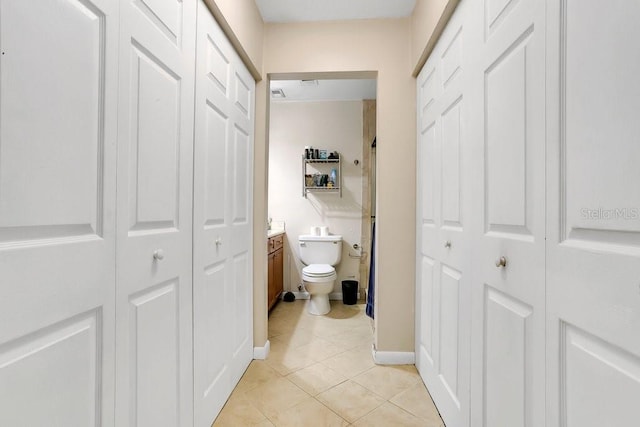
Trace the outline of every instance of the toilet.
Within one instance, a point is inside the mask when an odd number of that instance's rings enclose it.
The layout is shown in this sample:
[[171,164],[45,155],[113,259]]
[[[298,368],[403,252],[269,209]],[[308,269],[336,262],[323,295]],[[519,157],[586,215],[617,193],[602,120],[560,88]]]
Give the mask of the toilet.
[[307,306],[308,312],[315,315],[322,315],[327,314],[330,310],[329,295],[333,290],[337,275],[334,266],[340,262],[342,250],[342,236],[338,235],[316,236],[318,235],[299,235],[299,250],[300,260],[306,265],[302,270],[302,278],[304,287],[310,296]]

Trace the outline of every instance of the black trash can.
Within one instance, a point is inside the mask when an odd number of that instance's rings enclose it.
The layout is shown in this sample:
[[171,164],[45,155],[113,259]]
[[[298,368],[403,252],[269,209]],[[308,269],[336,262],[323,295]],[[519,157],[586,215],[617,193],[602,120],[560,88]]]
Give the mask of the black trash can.
[[343,304],[348,305],[353,305],[357,303],[358,281],[354,280],[342,280],[342,286]]

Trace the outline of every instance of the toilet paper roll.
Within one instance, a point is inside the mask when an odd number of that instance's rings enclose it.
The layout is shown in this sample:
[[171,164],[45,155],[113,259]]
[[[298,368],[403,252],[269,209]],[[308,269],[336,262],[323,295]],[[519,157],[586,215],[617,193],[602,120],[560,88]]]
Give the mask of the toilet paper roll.
[[327,226],[321,226],[320,229],[320,236],[327,236],[329,235],[329,231]]
[[319,236],[320,234],[320,227],[315,226],[311,226],[310,229],[310,235],[315,236]]

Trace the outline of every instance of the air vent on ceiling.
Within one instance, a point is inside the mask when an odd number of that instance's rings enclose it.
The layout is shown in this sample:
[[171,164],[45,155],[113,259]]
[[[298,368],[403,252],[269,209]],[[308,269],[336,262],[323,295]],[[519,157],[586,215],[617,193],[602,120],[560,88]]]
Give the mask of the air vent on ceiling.
[[281,89],[272,89],[271,92],[271,97],[275,99],[281,99],[286,98],[286,96],[283,90]]
[[301,80],[300,82],[301,86],[317,86],[318,84],[318,80]]

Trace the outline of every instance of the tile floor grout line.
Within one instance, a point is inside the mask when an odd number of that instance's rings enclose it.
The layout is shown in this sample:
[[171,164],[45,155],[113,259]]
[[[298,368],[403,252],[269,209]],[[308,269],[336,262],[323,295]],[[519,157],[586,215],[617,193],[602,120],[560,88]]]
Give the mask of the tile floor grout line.
[[[292,304],[279,303],[271,313],[268,336],[272,343],[272,353],[266,361],[253,361],[234,390],[238,403],[230,406],[227,400],[215,425],[248,425],[242,423],[242,414],[232,413],[242,409],[243,404],[256,411],[254,417],[262,416],[260,423],[281,426],[304,421],[304,425],[311,419],[302,412],[322,410],[320,414],[331,414],[333,421],[346,425],[354,425],[378,410],[385,421],[391,417],[408,418],[424,421],[430,427],[441,427],[443,423],[427,390],[415,386],[420,383],[424,385],[414,365],[403,367],[384,367],[373,363],[369,348],[373,332],[364,311],[364,305],[346,306],[332,301],[332,310],[328,316],[312,316],[306,313],[304,306],[296,301]],[[336,401],[336,392],[327,395],[326,403],[320,400],[320,396],[348,382],[353,384],[373,397],[374,408],[359,406],[367,411],[352,422],[340,414],[346,411],[353,411],[353,406],[346,405],[339,413],[331,403]],[[275,398],[268,396],[268,384],[283,377],[287,381],[273,389],[285,394]],[[393,394],[386,399],[374,385],[388,380],[395,383],[383,395]],[[435,411],[437,419],[427,419],[420,416],[425,414],[423,405],[429,406],[428,412]],[[283,420],[282,414],[295,417],[297,421]],[[252,398],[267,399],[257,404]],[[328,381],[322,374],[332,372]],[[224,424],[231,419],[234,423]],[[395,398],[399,403],[391,402]]]

